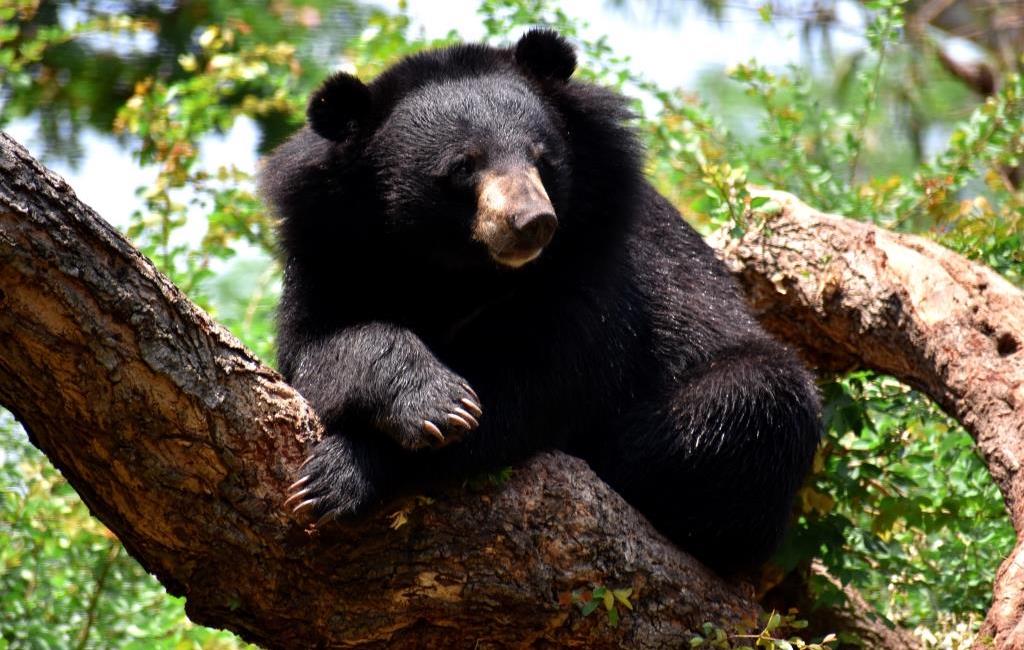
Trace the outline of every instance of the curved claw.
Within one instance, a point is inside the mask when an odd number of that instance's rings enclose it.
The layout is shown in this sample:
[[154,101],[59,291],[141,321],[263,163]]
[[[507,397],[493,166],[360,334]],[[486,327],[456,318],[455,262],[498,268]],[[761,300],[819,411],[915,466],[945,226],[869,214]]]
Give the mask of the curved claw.
[[459,415],[455,413],[448,413],[446,416],[446,420],[449,425],[457,426],[468,430],[473,428],[469,422]]
[[473,397],[475,401],[479,403],[480,399],[476,392],[475,392],[473,388],[466,383],[461,383],[462,387]]
[[306,475],[299,479],[289,486],[287,491],[290,493],[296,489],[300,487],[311,479],[311,475]]
[[480,405],[473,401],[468,398],[463,398],[459,400],[465,407],[468,410],[476,417],[480,417],[482,414],[482,409]]
[[421,426],[424,431],[434,437],[438,442],[443,443],[445,442],[445,437],[439,428],[432,422],[428,420],[424,420]]
[[293,514],[298,512],[308,507],[315,505],[319,500],[318,498],[312,498],[304,501],[300,503],[292,510]]
[[289,496],[284,503],[284,507],[288,507],[291,503],[298,499],[300,499],[310,493],[311,488],[307,488],[300,491],[294,493]]
[[461,408],[456,408],[452,413],[458,416],[469,424],[471,428],[475,428],[479,426],[479,422],[470,412],[465,409]]
[[302,469],[307,465],[314,459],[314,455],[311,454],[311,455],[306,458],[299,467],[298,469]]

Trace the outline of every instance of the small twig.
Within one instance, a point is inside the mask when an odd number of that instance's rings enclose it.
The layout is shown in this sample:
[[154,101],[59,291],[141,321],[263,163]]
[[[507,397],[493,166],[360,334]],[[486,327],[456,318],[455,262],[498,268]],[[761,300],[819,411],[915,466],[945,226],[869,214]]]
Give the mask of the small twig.
[[[868,121],[874,104],[877,98],[879,85],[887,49],[884,40],[880,44],[877,62],[873,73],[873,77],[869,91],[865,98],[855,140],[856,144],[850,164],[848,182],[852,186],[855,180],[861,154]],[[888,39],[891,28],[887,28],[883,38]]]
[[119,541],[115,539],[110,542],[108,552],[100,562],[97,573],[95,585],[90,597],[85,624],[80,633],[76,646],[76,650],[84,650],[88,642],[89,635],[96,619],[99,601],[105,588],[107,578],[111,567],[118,556],[122,547]]

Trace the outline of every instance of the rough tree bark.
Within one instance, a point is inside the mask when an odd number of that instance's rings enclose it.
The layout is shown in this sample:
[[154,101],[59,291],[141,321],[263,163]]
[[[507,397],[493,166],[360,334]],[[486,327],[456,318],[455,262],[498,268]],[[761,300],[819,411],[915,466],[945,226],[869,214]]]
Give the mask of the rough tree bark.
[[787,193],[763,190],[758,193],[776,200],[783,210],[764,227],[751,229],[739,241],[720,237],[713,242],[739,280],[762,323],[777,336],[796,345],[818,369],[839,371],[868,367],[891,375],[925,392],[972,434],[977,448],[1002,493],[1018,538],[1018,545],[997,572],[993,601],[977,647],[994,637],[996,648],[1024,648],[1024,475],[1021,471],[1024,449],[1024,294],[996,273],[921,237],[896,234],[865,224],[818,212]]
[[[79,202],[63,181],[43,169],[18,145],[0,133],[0,403],[9,407],[94,511],[172,592],[186,596],[188,613],[196,622],[229,628],[266,647],[405,644],[426,647],[460,644],[679,647],[703,621],[747,626],[759,611],[742,586],[724,583],[665,541],[579,461],[560,454],[541,454],[501,487],[476,490],[455,486],[433,493],[431,502],[412,496],[357,522],[313,533],[283,514],[281,498],[319,424],[303,399],[191,303],[119,235]],[[785,207],[767,229],[750,231],[741,241],[717,241],[766,324],[824,369],[878,368],[925,390],[970,429],[1004,493],[1018,531],[1024,518],[1018,472],[1021,450],[1023,298],[995,274],[924,240],[900,236],[816,212],[787,195],[769,193]],[[986,625],[1000,648],[1016,647],[1021,598],[1017,550],[998,575],[997,600]],[[634,610],[614,629],[597,616],[582,619],[571,603],[571,592],[598,584],[633,588]]]

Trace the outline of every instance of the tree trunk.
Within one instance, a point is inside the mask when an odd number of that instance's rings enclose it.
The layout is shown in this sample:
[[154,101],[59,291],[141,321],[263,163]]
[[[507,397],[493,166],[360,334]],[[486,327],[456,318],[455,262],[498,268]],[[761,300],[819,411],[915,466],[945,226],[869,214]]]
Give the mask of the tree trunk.
[[[359,520],[315,531],[288,517],[281,504],[309,440],[319,435],[319,424],[306,402],[161,276],[126,240],[75,198],[70,188],[0,133],[0,402],[12,410],[41,448],[133,555],[173,593],[186,596],[188,614],[199,623],[228,628],[265,647],[388,645],[423,647],[532,645],[602,647],[680,647],[703,622],[748,628],[760,611],[744,585],[725,583],[667,542],[580,461],[559,453],[540,454],[500,486],[439,488],[430,497],[405,497]],[[767,230],[751,230],[741,241],[716,240],[766,325],[824,369],[877,368],[923,389],[970,429],[1005,496],[1019,532],[1023,516],[1018,470],[1021,455],[1022,341],[1024,305],[1021,294],[992,272],[928,242],[818,213],[785,194],[768,193],[785,206]],[[1001,648],[1016,647],[1022,582],[1008,559],[997,582],[997,598],[986,627]],[[619,606],[622,622],[612,627],[602,609],[584,618],[573,602],[597,586],[632,589],[631,611]]]
[[1024,444],[1024,294],[986,266],[972,262],[924,238],[888,232],[871,225],[821,213],[783,192],[764,190],[756,192],[781,204],[782,212],[761,228],[752,228],[739,241],[720,237],[713,241],[743,287],[762,324],[780,338],[796,345],[816,368],[836,371],[869,368],[889,374],[926,393],[973,436],[978,450],[1001,491],[1018,537],[1018,545],[997,573],[993,603],[978,643],[993,637],[997,648],[1024,648],[1024,549],[1020,543],[1024,522],[1024,476],[1021,472]]

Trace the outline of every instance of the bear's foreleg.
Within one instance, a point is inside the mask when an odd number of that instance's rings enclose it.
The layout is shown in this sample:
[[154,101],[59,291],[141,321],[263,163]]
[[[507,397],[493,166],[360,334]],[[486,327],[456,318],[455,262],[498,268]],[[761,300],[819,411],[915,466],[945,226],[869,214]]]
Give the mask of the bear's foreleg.
[[414,333],[407,329],[390,323],[372,322],[344,328],[321,340],[307,344],[290,360],[290,381],[311,404],[325,423],[343,426],[350,423],[370,426],[388,433],[401,447],[412,450],[448,444],[476,428],[482,412],[477,395],[465,380],[442,363]]
[[377,498],[389,495],[407,473],[402,467],[410,460],[406,451],[446,445],[475,428],[482,413],[477,396],[465,380],[441,363],[413,332],[393,324],[374,322],[340,329],[326,338],[300,346],[282,345],[282,366],[290,382],[310,403],[325,425],[326,434],[303,466],[303,476],[292,485],[287,504],[298,510],[308,507],[322,518],[357,512]]

